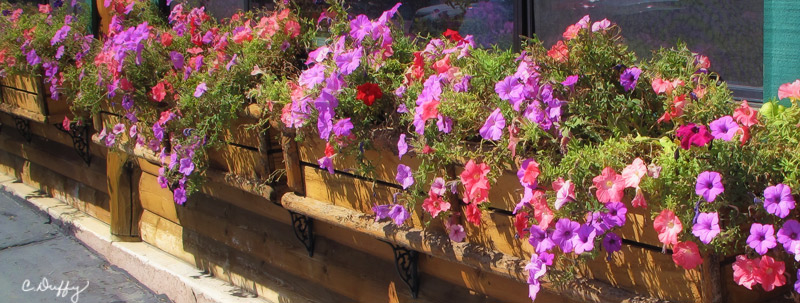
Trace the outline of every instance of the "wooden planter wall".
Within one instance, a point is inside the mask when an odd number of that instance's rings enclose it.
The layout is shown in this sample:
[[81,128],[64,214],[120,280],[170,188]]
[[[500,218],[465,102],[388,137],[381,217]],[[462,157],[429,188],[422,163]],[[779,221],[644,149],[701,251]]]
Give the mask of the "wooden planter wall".
[[[625,240],[621,251],[613,254],[608,262],[602,256],[581,266],[581,275],[644,296],[680,302],[761,302],[766,299],[782,295],[788,289],[788,285],[772,292],[751,291],[735,284],[730,267],[732,256],[725,258],[705,256],[703,264],[694,270],[686,270],[675,265],[670,255],[661,252],[661,245],[653,228],[650,210],[628,207],[626,226],[615,231]],[[416,160],[408,156],[399,161],[394,151],[367,151],[364,156],[375,164],[374,177],[378,182],[371,182],[344,169],[356,166],[355,160],[336,156],[334,160],[335,174],[331,175],[316,164],[316,160],[324,155],[324,141],[313,138],[298,144],[299,160],[295,165],[288,164],[287,169],[297,168],[303,180],[297,182],[298,192],[313,200],[367,214],[373,214],[371,209],[374,204],[391,204],[393,194],[400,191],[401,187],[395,180],[397,164],[403,163],[415,169],[419,164]],[[527,261],[533,251],[527,240],[515,237],[512,212],[523,193],[515,171],[508,171],[499,178],[490,192],[491,211],[483,213],[482,224],[477,227],[461,219],[467,233],[466,241],[486,250]],[[443,225],[438,219],[426,227],[423,223],[426,219],[420,206],[413,210],[409,221],[413,229],[435,232],[443,230]],[[524,282],[527,274],[521,271],[511,275],[521,277],[518,282]],[[459,167],[454,173],[441,172],[453,179],[462,171]],[[526,292],[522,292],[514,301],[523,301]],[[464,206],[456,202],[450,201],[457,210]],[[434,275],[438,274],[423,267],[421,271]]]
[[26,76],[10,75],[4,78],[0,77],[0,88],[2,95],[2,101],[0,104],[0,111],[33,121],[46,124],[51,123],[60,123],[69,113],[69,104],[63,100],[54,100],[49,97],[49,93],[45,88],[41,76]]

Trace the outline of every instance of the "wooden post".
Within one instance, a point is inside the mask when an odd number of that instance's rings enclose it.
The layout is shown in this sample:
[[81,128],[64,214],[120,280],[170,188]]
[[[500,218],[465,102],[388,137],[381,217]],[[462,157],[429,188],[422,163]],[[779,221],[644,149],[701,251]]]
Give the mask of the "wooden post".
[[130,164],[127,153],[109,150],[107,157],[107,179],[111,220],[111,230],[112,240],[117,241],[130,242],[141,241],[139,234],[138,222],[142,212],[141,206],[135,198],[135,192],[133,184],[133,170]]
[[295,135],[294,130],[284,127],[282,127],[281,138],[281,142],[286,169],[287,181],[287,185],[289,189],[299,196],[305,196],[305,188],[303,178],[302,168],[300,165],[300,160],[298,146],[295,140]]

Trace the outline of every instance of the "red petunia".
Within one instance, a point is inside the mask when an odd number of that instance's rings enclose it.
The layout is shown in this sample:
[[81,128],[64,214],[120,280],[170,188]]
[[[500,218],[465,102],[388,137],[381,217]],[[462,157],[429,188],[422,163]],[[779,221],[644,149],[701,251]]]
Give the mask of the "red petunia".
[[675,264],[690,270],[695,268],[704,262],[700,254],[698,247],[694,242],[690,241],[685,242],[681,242],[675,245],[673,249],[673,253],[672,257]]
[[371,106],[375,100],[381,98],[383,94],[380,88],[377,84],[371,83],[364,83],[364,84],[357,86],[357,92],[356,99],[360,100],[366,104],[367,106]]
[[564,62],[568,60],[569,51],[567,46],[565,45],[563,41],[559,41],[554,45],[553,45],[549,51],[547,53],[548,56],[554,59],[559,62]]
[[452,41],[455,42],[459,42],[465,39],[456,31],[449,29],[447,29],[442,35],[448,38]]
[[151,91],[152,99],[157,102],[159,102],[163,101],[166,95],[165,83],[162,81],[163,82],[159,82],[156,86],[152,87]]

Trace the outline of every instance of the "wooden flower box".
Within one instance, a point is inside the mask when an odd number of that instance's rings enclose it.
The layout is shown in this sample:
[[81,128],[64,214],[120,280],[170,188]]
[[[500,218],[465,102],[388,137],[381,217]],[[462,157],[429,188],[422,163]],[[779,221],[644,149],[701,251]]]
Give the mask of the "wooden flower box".
[[[735,284],[730,267],[734,257],[704,256],[704,263],[696,269],[686,270],[675,265],[669,253],[663,253],[654,228],[651,209],[633,208],[628,204],[627,223],[614,231],[624,239],[622,251],[614,253],[607,261],[599,243],[594,249],[600,252],[598,257],[579,266],[579,275],[637,295],[677,302],[759,302],[782,295],[788,289],[788,285],[770,292],[755,290],[751,291]],[[354,159],[338,155],[334,157],[335,174],[331,174],[317,165],[317,160],[324,155],[324,142],[316,138],[307,138],[298,144],[298,160],[294,164],[286,158],[291,187],[292,170],[297,170],[301,180],[295,185],[295,191],[309,200],[340,207],[364,214],[373,214],[372,206],[376,204],[391,204],[393,194],[403,190],[395,179],[397,165],[402,163],[415,169],[419,164],[418,160],[406,155],[399,161],[395,150],[367,150],[364,156],[374,164],[373,182],[368,177],[355,174],[351,168],[358,167]],[[482,212],[482,225],[476,226],[461,220],[467,234],[466,242],[475,247],[523,262],[529,259],[533,251],[526,238],[517,238],[513,218],[511,214],[523,193],[515,172],[509,169],[493,184],[489,194],[490,210]],[[423,223],[431,217],[418,206],[412,212],[404,227],[427,233],[444,230],[443,224],[438,220],[427,225]],[[527,278],[526,271],[511,272],[508,276],[516,276],[519,283],[524,283]],[[464,213],[463,204],[450,201],[453,209]],[[446,179],[455,179],[462,169],[457,167]],[[527,293],[519,293],[518,301],[523,302]],[[377,237],[383,237],[389,234],[383,235],[379,231]]]
[[64,117],[70,114],[69,105],[65,100],[54,100],[49,97],[49,92],[47,92],[40,76],[9,75],[4,78],[0,78],[0,88],[2,95],[2,101],[0,104],[0,110],[18,117],[45,124],[60,123]]

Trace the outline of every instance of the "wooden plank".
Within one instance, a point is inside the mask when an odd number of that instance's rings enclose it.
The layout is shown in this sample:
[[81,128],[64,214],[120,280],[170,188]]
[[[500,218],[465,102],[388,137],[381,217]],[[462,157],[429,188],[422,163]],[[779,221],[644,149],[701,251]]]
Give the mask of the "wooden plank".
[[35,83],[41,82],[40,77],[32,76],[27,76],[11,74],[0,78],[0,85],[6,86],[34,94],[38,94],[39,90],[39,86]]
[[710,302],[711,298],[707,297],[708,293],[703,289],[704,281],[707,277],[706,271],[709,266],[719,266],[715,264],[704,263],[696,269],[688,270],[675,265],[670,255],[629,245],[623,245],[621,252],[615,252],[608,260],[602,257],[590,260],[581,266],[586,276],[606,282],[614,286],[632,290],[637,293],[656,297],[676,302]]
[[168,189],[160,187],[157,181],[157,177],[148,173],[143,172],[139,180],[138,191],[140,201],[143,209],[147,210],[177,224],[181,224],[177,213],[177,209],[179,206],[174,203],[172,192]]
[[306,187],[304,178],[303,169],[300,162],[299,148],[298,144],[295,140],[295,135],[294,131],[284,127],[281,131],[281,143],[283,154],[284,163],[286,171],[287,185],[290,191],[302,196],[306,194]]
[[[326,202],[335,205],[359,211],[368,214],[373,214],[372,207],[375,205],[385,205],[393,203],[393,194],[402,190],[373,182],[363,180],[340,174],[329,174],[326,170],[322,170],[307,166],[303,167],[304,181],[306,186],[305,190],[307,197]],[[415,209],[409,209],[410,217],[405,224],[411,226],[420,227],[424,226],[424,214],[421,208],[420,202]]]
[[[65,146],[72,147],[73,145],[71,136],[65,132],[58,129],[53,125],[47,124],[43,124],[39,122],[30,122],[30,129],[32,134],[43,138],[57,142]],[[106,158],[105,154],[107,150],[105,147],[94,143],[90,140],[89,144],[91,153],[93,157]],[[2,113],[4,114],[0,114],[0,123],[13,127],[15,123],[13,115]]]
[[34,93],[30,93],[6,88],[2,88],[2,96],[3,104],[13,107],[32,112],[44,115],[40,110],[38,99],[38,95]]
[[[397,168],[399,164],[404,164],[414,169],[418,168],[421,163],[419,159],[409,155],[404,156],[402,161],[398,159],[396,148],[391,150],[365,150],[364,154],[364,158],[369,161],[375,167],[371,174],[363,175],[362,176],[379,180],[388,183],[399,184],[396,180]],[[323,157],[326,143],[317,137],[305,137],[303,142],[298,143],[298,151],[300,155],[300,160],[307,163],[317,164],[317,160]],[[351,173],[356,173],[356,169],[362,167],[355,158],[346,156],[342,154],[338,154],[333,157],[334,169]]]
[[133,200],[133,192],[135,189],[133,182],[133,170],[130,166],[129,161],[129,156],[125,153],[112,151],[108,153],[107,164],[108,188],[111,219],[110,229],[112,235],[122,241],[139,241],[138,220],[141,213],[141,205]]
[[183,238],[183,230],[181,226],[156,214],[145,209],[142,214],[139,226],[140,228],[140,234],[143,241],[152,245],[191,264],[196,264],[195,256],[185,250]]
[[105,161],[95,161],[91,166],[87,166],[71,148],[54,142],[47,142],[35,137],[31,143],[26,142],[17,134],[9,132],[4,132],[5,135],[0,136],[0,149],[1,149],[25,159],[43,166],[55,172],[73,179],[105,193],[107,190],[106,182]]
[[215,150],[208,150],[208,164],[212,168],[242,176],[250,179],[265,180],[269,177],[270,173],[267,166],[263,164],[267,161],[267,155],[257,152],[259,151],[233,145],[227,144]]

